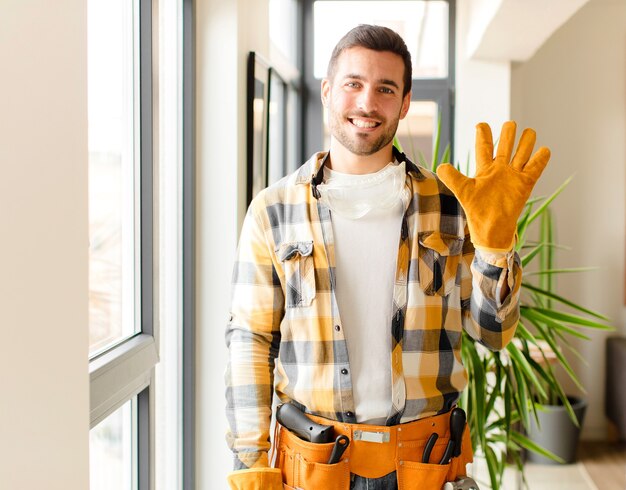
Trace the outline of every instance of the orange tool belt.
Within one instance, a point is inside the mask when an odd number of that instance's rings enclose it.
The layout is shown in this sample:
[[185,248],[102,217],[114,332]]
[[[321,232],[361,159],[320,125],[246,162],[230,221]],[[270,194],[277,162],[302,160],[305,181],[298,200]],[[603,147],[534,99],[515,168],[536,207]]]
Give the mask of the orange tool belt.
[[[285,490],[349,490],[351,473],[367,478],[379,478],[397,470],[398,490],[440,490],[444,483],[466,475],[466,464],[473,460],[473,456],[468,425],[464,431],[460,456],[452,458],[448,464],[439,465],[450,436],[449,413],[394,426],[382,426],[344,423],[306,414],[310,419],[318,423],[334,426],[335,436],[346,435],[351,441],[339,463],[329,465],[328,462],[334,443],[312,443],[304,440],[278,423],[275,441],[275,466],[281,469]],[[422,457],[427,440],[435,432],[439,434],[428,463],[422,463]]]

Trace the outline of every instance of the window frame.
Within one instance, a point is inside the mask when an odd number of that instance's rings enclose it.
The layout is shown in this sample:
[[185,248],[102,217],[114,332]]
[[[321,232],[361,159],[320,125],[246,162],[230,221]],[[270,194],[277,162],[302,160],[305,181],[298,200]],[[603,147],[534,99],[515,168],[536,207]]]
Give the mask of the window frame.
[[[303,36],[298,36],[295,40],[295,59],[291,60],[282,52],[279,46],[274,45],[270,38],[269,60],[268,58],[269,72],[268,76],[269,84],[268,100],[272,102],[272,77],[276,79],[277,83],[281,83],[284,91],[284,123],[282,131],[284,157],[281,177],[294,171],[302,164],[303,148],[303,93],[304,89],[303,72]],[[303,0],[295,0],[294,5],[295,9],[293,13],[294,31],[301,33],[303,28]],[[271,118],[268,113],[268,129],[267,140],[268,159],[270,154],[271,134]],[[272,164],[268,160],[268,179],[269,177],[269,168]]]
[[158,336],[158,326],[155,322],[155,281],[159,279],[154,268],[155,237],[158,230],[154,220],[155,213],[154,170],[156,153],[155,106],[158,102],[154,88],[154,75],[157,71],[157,39],[155,26],[158,26],[156,0],[138,0],[139,6],[139,147],[140,259],[140,304],[136,305],[141,311],[140,332],[115,344],[89,358],[90,396],[90,430],[125,403],[137,396],[136,424],[137,450],[137,489],[150,490],[154,483],[154,368],[159,361]]
[[183,167],[182,212],[182,265],[183,276],[182,313],[182,407],[183,423],[182,446],[182,489],[194,489],[196,485],[196,422],[195,372],[196,362],[195,346],[196,342],[196,296],[195,292],[196,276],[196,253],[195,244],[196,236],[195,221],[196,217],[195,210],[195,129],[195,51],[194,4],[193,0],[182,0],[182,78],[183,88],[182,103],[183,107],[182,120],[182,163]]
[[[301,39],[303,62],[303,116],[304,126],[302,134],[303,161],[309,156],[318,151],[323,150],[323,113],[320,101],[321,92],[320,81],[314,77],[314,25],[313,4],[317,1],[333,1],[331,0],[303,0],[303,21]],[[456,0],[445,0],[448,4],[448,76],[444,78],[427,78],[413,79],[411,101],[432,101],[438,104],[441,114],[440,157],[446,145],[450,144],[450,159],[454,162],[454,127],[455,81],[456,5]]]

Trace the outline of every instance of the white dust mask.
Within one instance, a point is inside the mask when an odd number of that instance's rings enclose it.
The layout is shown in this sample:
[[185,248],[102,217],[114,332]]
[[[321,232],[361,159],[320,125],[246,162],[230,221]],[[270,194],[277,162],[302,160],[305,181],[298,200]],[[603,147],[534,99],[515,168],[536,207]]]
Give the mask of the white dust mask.
[[361,218],[373,210],[383,210],[392,208],[400,202],[406,203],[409,197],[409,192],[405,184],[405,162],[398,164],[390,163],[381,170],[371,174],[360,175],[340,173],[324,167],[324,183],[318,185],[317,188],[320,194],[320,201],[331,209],[331,211],[345,218],[352,219]]

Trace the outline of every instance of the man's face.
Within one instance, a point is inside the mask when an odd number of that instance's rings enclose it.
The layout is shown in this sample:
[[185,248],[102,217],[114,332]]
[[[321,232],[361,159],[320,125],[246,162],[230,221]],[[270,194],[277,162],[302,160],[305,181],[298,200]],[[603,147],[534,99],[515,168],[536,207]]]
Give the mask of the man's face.
[[334,76],[332,80],[326,79],[322,81],[322,102],[328,110],[329,130],[335,140],[355,155],[365,156],[374,154],[392,142],[400,119],[405,118],[410,102],[410,93],[403,97],[403,87],[404,63],[399,55],[385,51],[381,52],[359,47],[345,49],[337,60]]

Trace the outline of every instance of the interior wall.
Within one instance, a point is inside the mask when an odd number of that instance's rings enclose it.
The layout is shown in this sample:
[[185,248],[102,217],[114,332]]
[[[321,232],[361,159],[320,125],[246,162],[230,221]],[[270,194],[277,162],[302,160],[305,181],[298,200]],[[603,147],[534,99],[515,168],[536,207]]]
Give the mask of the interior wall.
[[[553,205],[559,243],[569,246],[571,250],[558,252],[556,264],[560,267],[596,266],[599,270],[560,277],[557,284],[559,294],[608,315],[622,334],[626,333],[624,299],[626,159],[626,4],[623,0],[591,0],[551,37],[530,61],[512,66],[511,100],[512,116],[522,126],[531,126],[537,130],[539,142],[552,148],[552,159],[537,188],[536,194],[545,195],[552,192],[571,174],[575,178]],[[583,433],[584,438],[600,438],[606,435],[604,412],[605,333],[591,332],[592,342],[575,342],[586,363],[570,357],[587,391],[586,396],[590,403]],[[571,392],[577,391],[568,383]]]
[[455,115],[455,159],[463,165],[471,154],[470,162],[474,162],[475,125],[480,122],[488,122],[497,138],[502,124],[510,118],[510,76],[511,70],[509,61],[486,61],[470,59],[469,55],[475,42],[472,38],[476,28],[473,24],[482,21],[486,21],[498,2],[481,0],[457,2],[456,70]]
[[89,487],[89,445],[88,309],[87,104],[86,2],[79,0],[48,1],[44,0],[2,0],[0,7],[0,198],[0,393],[0,489],[84,490]]
[[232,469],[232,454],[226,444],[225,437],[227,426],[225,413],[224,374],[227,360],[224,334],[230,306],[230,286],[239,230],[246,210],[245,194],[246,170],[246,74],[248,52],[254,50],[269,59],[269,41],[268,0],[199,0],[195,3],[196,29],[196,244],[197,277],[196,344],[196,409],[197,489],[214,490],[227,489],[226,476]]

